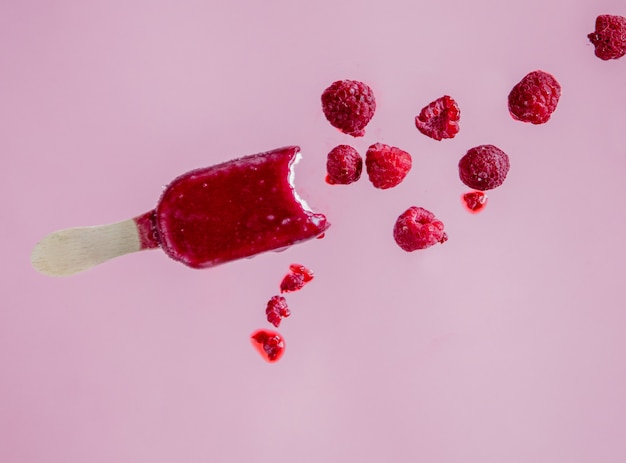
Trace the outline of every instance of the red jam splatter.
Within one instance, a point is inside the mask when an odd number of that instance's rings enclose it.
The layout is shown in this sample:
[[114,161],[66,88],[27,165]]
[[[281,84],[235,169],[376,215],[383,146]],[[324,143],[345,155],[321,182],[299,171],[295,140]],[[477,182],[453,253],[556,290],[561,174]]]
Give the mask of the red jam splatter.
[[251,335],[251,341],[253,346],[267,362],[273,363],[279,360],[283,356],[285,348],[285,343],[281,335],[275,331],[265,330],[258,330]]

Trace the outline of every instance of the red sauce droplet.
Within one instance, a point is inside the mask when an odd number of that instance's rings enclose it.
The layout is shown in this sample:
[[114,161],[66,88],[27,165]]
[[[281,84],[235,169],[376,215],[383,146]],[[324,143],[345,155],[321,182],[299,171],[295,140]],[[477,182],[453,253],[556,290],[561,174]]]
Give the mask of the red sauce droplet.
[[475,214],[481,211],[486,205],[488,200],[487,196],[484,192],[480,191],[472,191],[462,195],[462,199],[463,203],[468,211]]
[[285,343],[281,335],[275,331],[263,330],[258,330],[251,335],[251,341],[253,346],[267,362],[273,363],[279,360],[284,353],[285,347]]

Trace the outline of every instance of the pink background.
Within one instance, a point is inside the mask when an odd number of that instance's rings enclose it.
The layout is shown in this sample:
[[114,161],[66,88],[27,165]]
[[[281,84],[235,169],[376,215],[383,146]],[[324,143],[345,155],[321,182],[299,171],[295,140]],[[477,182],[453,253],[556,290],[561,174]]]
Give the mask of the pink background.
[[[0,131],[2,219],[2,304],[0,308],[0,461],[9,463],[262,462],[274,463],[416,461],[435,463],[626,462],[626,296],[625,128],[626,112],[626,60],[600,62],[587,39],[598,13],[626,14],[624,1],[573,2],[565,0],[321,1],[6,0],[0,4]],[[32,247],[44,234],[66,227],[110,223],[153,209],[164,185],[186,170],[289,144],[300,144],[305,154],[296,176],[301,194],[334,223],[325,239],[203,271],[188,269],[157,250],[120,258],[82,274],[60,280],[37,274],[28,263]],[[324,184],[325,154],[336,144],[349,142],[362,151],[379,140],[412,152],[415,166],[406,181],[394,190],[376,191],[365,178],[348,188]],[[461,207],[457,162],[469,147],[492,142],[510,154],[512,167],[505,185],[491,193],[487,210],[473,217]],[[294,315],[281,326],[288,351],[278,364],[266,364],[249,345],[248,334],[264,326],[264,306],[292,261],[313,268],[317,278],[301,292],[287,296]],[[320,111],[319,95],[333,80],[360,79],[374,87],[379,108],[363,139],[354,140],[330,127]],[[564,87],[560,104],[550,123],[537,127],[511,120],[506,107],[507,92],[527,73],[537,68],[553,73]],[[411,205],[427,207],[445,222],[450,241],[425,251],[404,254],[391,239],[394,219]],[[461,131],[455,139],[437,143],[416,132],[412,119],[422,106],[445,93],[454,96],[462,110]]]

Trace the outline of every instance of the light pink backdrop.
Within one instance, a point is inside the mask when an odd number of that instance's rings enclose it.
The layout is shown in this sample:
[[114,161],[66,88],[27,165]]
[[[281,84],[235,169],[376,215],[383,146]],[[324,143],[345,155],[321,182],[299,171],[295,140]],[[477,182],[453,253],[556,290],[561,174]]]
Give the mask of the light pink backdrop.
[[[567,0],[321,1],[7,0],[0,3],[0,193],[2,200],[2,303],[0,307],[0,461],[8,463],[271,462],[588,463],[626,462],[626,243],[626,149],[626,61],[601,62],[586,39],[599,13],[626,14],[624,1],[571,2]],[[56,279],[37,274],[29,265],[30,249],[42,236],[59,228],[117,222],[153,208],[164,184],[189,169],[289,144],[300,144],[306,156],[296,172],[300,191],[316,209],[327,213],[333,225],[323,240],[204,271],[191,270],[155,251],[124,257],[72,278]],[[352,141],[361,152],[377,140],[411,151],[415,167],[405,182],[393,191],[375,191],[366,179],[348,188],[323,184],[325,155],[333,145]],[[512,167],[507,183],[491,193],[487,210],[473,217],[461,207],[456,163],[469,147],[492,142],[510,154]],[[288,299],[294,315],[282,324],[288,350],[279,364],[265,364],[248,343],[249,333],[266,325],[263,308],[291,262],[301,262],[316,271],[316,280]],[[380,105],[365,138],[355,141],[331,128],[320,111],[319,94],[333,79],[361,79],[374,87]],[[563,85],[563,97],[552,120],[542,127],[512,121],[505,101],[511,86],[535,68],[553,73]],[[423,252],[405,254],[392,241],[393,220],[410,205],[425,206],[445,222],[450,241]],[[462,113],[462,131],[454,140],[437,143],[417,133],[412,120],[421,106],[446,93],[458,100]]]

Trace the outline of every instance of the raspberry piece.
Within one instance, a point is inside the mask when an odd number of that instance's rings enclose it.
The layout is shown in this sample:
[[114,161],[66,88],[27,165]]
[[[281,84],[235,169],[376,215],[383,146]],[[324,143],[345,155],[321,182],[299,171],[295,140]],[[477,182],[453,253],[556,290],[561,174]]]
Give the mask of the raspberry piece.
[[311,271],[302,265],[298,264],[291,264],[289,268],[291,272],[285,276],[282,281],[280,287],[281,293],[298,291],[307,283],[313,279],[314,275]]
[[268,322],[272,324],[276,327],[279,326],[283,318],[289,317],[291,313],[287,305],[285,297],[280,296],[274,296],[267,302],[266,313]]
[[412,167],[412,159],[410,154],[398,148],[380,143],[376,143],[368,148],[365,162],[368,175],[370,180],[374,187],[381,189],[386,189],[394,187],[402,182]]
[[496,188],[504,182],[510,167],[509,158],[503,151],[492,145],[481,145],[470,149],[459,161],[459,175],[462,182],[469,187],[478,190],[483,191]]
[[327,160],[327,174],[326,181],[330,184],[343,184],[347,185],[356,181],[360,178],[362,172],[363,160],[359,153],[352,147],[348,145],[339,145],[334,148],[328,153]]
[[258,351],[265,360],[271,363],[278,361],[284,353],[285,347],[285,343],[281,335],[277,332],[266,330],[258,330],[251,335],[251,341],[256,350]]
[[536,70],[528,74],[517,84],[513,88],[508,97],[508,104],[510,113],[514,119],[535,124],[542,124],[548,121],[556,108],[561,94],[561,87],[557,80],[550,74],[540,70]]
[[453,138],[459,131],[460,110],[455,100],[449,96],[445,95],[444,96],[430,103],[422,109],[420,113],[415,119],[415,125],[420,132],[429,137],[439,141],[445,138]]
[[488,199],[486,194],[481,191],[472,191],[462,195],[462,200],[467,210],[472,213],[477,213],[481,211],[486,205]]
[[626,54],[626,18],[615,15],[601,15],[596,18],[595,31],[591,33],[587,36],[595,48],[595,55],[602,60],[618,59]]
[[372,118],[376,108],[376,103],[372,89],[364,83],[358,81],[346,80],[334,82],[323,92],[321,98],[323,111],[330,124],[345,133],[359,138],[365,134],[364,129]]
[[441,221],[437,219],[433,213],[423,208],[412,206],[399,216],[394,227],[394,238],[397,244],[405,251],[410,252],[421,249],[425,249],[439,243],[447,241],[448,237],[444,230],[444,225]]

